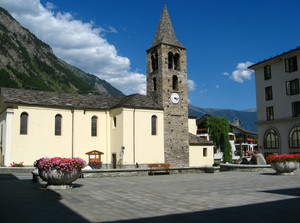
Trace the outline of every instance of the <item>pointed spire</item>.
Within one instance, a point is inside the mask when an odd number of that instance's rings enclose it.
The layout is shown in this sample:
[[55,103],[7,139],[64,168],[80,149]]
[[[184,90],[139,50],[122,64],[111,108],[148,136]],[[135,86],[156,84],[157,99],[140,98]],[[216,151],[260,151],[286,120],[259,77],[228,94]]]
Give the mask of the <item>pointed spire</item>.
[[155,35],[153,42],[149,49],[157,45],[162,44],[166,44],[175,46],[183,48],[185,47],[177,40],[174,29],[172,25],[168,11],[166,5],[166,3],[164,3],[164,6],[160,19]]

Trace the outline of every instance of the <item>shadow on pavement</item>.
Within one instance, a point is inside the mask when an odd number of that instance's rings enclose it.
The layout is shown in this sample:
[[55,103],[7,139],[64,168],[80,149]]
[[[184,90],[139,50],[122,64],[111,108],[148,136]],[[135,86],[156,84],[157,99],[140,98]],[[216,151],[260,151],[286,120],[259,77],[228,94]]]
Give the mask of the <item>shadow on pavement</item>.
[[[300,198],[300,188],[291,188],[287,189],[282,189],[276,190],[262,191],[263,192],[270,193],[279,194],[286,195],[295,196],[299,196]],[[299,209],[300,211],[300,206]],[[300,222],[300,219],[299,220]]]
[[212,210],[180,214],[162,216],[158,217],[137,219],[133,220],[113,221],[116,223],[127,223],[131,222],[136,223],[163,223],[168,222],[177,223],[181,222],[188,223],[224,223],[228,222],[233,223],[258,223],[262,222],[266,223],[273,222],[271,223],[294,222],[299,222],[299,211],[300,199],[291,199],[273,202],[269,202],[257,204],[241,206],[229,208],[224,208]]
[[30,180],[20,180],[12,174],[0,174],[0,223],[8,223],[21,222],[23,223],[32,222],[30,223],[39,222],[45,223],[52,222],[89,222],[78,214],[59,202],[60,200],[60,195],[54,191],[45,189],[43,184],[37,183]]

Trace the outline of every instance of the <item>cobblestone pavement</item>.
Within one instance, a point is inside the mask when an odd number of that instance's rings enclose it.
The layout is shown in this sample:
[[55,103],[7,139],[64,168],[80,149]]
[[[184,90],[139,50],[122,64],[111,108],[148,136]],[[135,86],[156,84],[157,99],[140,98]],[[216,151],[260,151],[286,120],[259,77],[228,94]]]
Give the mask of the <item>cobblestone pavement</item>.
[[300,222],[299,212],[300,208],[300,174],[285,176],[280,176],[269,173],[245,172],[222,172],[213,174],[189,174],[124,177],[90,178],[78,179],[74,184],[74,188],[63,190],[50,190],[44,189],[45,183],[35,183],[31,181],[31,176],[27,174],[0,174],[0,223],[14,222],[111,222],[224,222]]

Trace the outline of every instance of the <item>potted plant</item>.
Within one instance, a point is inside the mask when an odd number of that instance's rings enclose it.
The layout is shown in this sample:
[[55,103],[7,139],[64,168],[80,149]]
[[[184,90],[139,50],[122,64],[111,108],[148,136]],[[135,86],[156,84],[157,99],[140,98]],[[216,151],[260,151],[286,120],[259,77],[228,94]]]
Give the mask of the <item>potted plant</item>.
[[47,187],[51,185],[57,185],[64,186],[64,188],[69,187],[71,186],[72,182],[76,180],[80,175],[81,173],[81,169],[85,167],[86,163],[83,159],[79,158],[67,158],[55,157],[53,158],[42,158],[36,161],[35,160],[34,166],[38,168],[39,174],[42,180],[46,181],[47,183]]
[[267,157],[267,162],[270,163],[271,163],[271,167],[275,170],[277,174],[292,173],[298,168],[300,159],[300,154],[284,154],[276,155],[272,154]]
[[100,161],[90,161],[88,165],[92,168],[95,169],[101,169],[102,165],[102,162]]

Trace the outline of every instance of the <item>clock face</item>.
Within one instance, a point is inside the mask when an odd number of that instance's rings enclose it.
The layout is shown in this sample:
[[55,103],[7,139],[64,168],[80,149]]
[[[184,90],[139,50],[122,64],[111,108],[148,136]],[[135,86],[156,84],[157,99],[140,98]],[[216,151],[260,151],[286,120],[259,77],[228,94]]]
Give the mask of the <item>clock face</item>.
[[178,103],[180,98],[179,94],[175,93],[172,93],[171,95],[171,99],[172,103],[177,104]]

